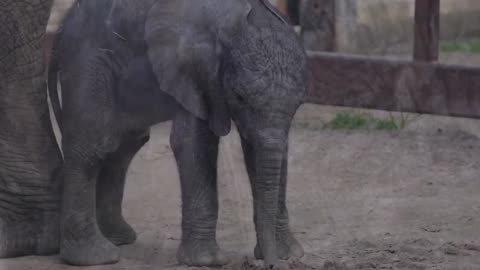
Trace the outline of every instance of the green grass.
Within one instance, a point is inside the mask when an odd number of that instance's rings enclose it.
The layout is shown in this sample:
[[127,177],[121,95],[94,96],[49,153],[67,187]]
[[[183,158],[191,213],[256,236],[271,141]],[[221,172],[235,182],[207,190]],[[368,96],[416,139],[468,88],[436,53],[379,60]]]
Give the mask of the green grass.
[[376,119],[375,122],[375,129],[380,130],[397,130],[401,129],[400,121],[394,118],[390,118],[388,119]]
[[325,124],[325,128],[336,129],[345,129],[349,130],[366,129],[384,130],[389,131],[394,131],[399,130],[404,128],[406,124],[406,120],[403,115],[398,118],[391,115],[390,117],[386,118],[376,118],[367,113],[349,112],[340,112],[329,122]]
[[454,52],[475,53],[480,53],[480,38],[471,38],[473,39],[465,40],[449,41],[445,41],[440,43],[440,50],[443,52]]
[[335,118],[329,122],[324,125],[328,128],[335,129],[363,129],[368,128],[370,121],[371,117],[367,114],[359,113],[345,112],[341,112],[336,114]]

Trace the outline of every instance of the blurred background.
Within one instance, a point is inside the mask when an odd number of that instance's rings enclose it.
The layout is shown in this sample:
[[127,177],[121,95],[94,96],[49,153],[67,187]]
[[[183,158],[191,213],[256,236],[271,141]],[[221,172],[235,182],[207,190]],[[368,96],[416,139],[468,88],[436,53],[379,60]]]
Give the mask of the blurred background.
[[[410,59],[413,52],[414,11],[415,1],[411,0],[283,0],[271,0],[272,3],[288,16],[301,34],[307,50],[332,51],[357,54],[384,56],[392,56]],[[480,52],[480,0],[442,0],[440,6],[440,61],[465,64],[472,63],[479,63],[478,59],[471,59],[471,55]]]
[[[288,16],[302,37],[308,50],[321,51],[331,51],[356,54],[383,56],[393,56],[403,58],[411,58],[413,51],[414,9],[415,1],[410,0],[275,0],[270,0],[278,9]],[[480,0],[442,0],[440,10],[441,15],[440,24],[440,60],[454,63],[473,64],[480,63],[475,54],[480,53]],[[47,32],[53,32],[57,29],[66,10],[73,4],[75,0],[55,0],[47,30]]]

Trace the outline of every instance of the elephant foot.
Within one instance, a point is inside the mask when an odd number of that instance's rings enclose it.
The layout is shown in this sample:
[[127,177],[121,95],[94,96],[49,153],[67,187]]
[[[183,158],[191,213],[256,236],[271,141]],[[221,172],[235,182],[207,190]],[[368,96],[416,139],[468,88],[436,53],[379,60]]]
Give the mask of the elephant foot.
[[136,232],[134,230],[124,219],[125,218],[121,217],[116,219],[104,219],[98,218],[98,224],[103,235],[114,244],[118,246],[131,244],[135,242],[137,238]]
[[68,264],[78,266],[87,266],[109,264],[115,263],[119,261],[119,252],[117,247],[101,235],[98,235],[86,238],[77,237],[76,239],[68,240],[62,240],[61,244],[60,253],[61,258]]
[[[303,248],[298,241],[297,241],[290,231],[279,235],[277,235],[277,250],[278,258],[282,260],[295,259],[299,259],[304,256],[304,252]],[[256,259],[262,260],[264,257],[257,243],[254,250],[254,255]]]
[[225,265],[230,262],[225,252],[221,250],[215,240],[183,240],[181,244],[177,253],[177,259],[179,263],[189,266],[204,267],[217,267]]
[[8,258],[32,255],[52,255],[58,253],[59,249],[59,229],[58,214],[52,214],[47,217],[48,223],[38,222],[30,220],[5,223],[0,219],[0,258]]

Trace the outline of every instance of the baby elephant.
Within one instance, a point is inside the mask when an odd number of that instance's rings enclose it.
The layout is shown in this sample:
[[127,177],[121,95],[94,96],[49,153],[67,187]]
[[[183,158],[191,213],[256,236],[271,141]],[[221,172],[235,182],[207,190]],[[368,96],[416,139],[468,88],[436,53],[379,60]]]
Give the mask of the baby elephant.
[[[49,73],[50,94],[57,119],[62,126],[64,163],[61,175],[64,182],[61,227],[61,257],[68,263],[76,265],[91,265],[113,263],[120,259],[115,245],[132,243],[136,238],[135,233],[122,217],[121,208],[126,171],[134,155],[148,140],[150,126],[163,121],[174,120],[170,142],[175,156],[181,181],[182,201],[182,239],[177,255],[180,263],[195,266],[218,266],[228,262],[216,241],[216,227],[218,215],[217,180],[216,174],[219,137],[228,134],[233,120],[240,134],[254,201],[254,217],[257,239],[254,255],[270,268],[278,266],[278,259],[303,257],[303,250],[290,231],[286,202],[288,135],[292,119],[306,93],[306,54],[295,32],[266,0],[79,0],[68,13],[58,34]],[[63,102],[61,107],[55,83],[59,77]]]

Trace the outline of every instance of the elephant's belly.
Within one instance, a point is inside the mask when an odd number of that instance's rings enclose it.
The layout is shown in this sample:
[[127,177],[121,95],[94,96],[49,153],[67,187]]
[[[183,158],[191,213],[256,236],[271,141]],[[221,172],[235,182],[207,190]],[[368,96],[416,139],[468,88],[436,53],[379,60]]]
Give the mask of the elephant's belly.
[[135,94],[124,98],[119,107],[123,115],[126,115],[139,123],[146,123],[143,125],[152,125],[161,122],[167,121],[172,119],[178,110],[178,104],[170,95],[163,93],[158,89],[147,89],[135,88]]
[[165,121],[172,120],[178,110],[179,106],[179,105],[174,99],[174,98],[167,94],[162,91],[157,91],[160,93],[157,93],[156,100],[158,100],[157,104],[153,106],[153,117],[152,122],[155,123],[163,122]]

